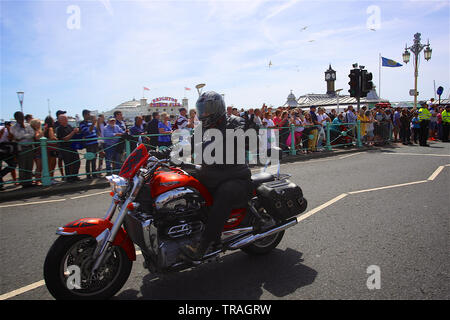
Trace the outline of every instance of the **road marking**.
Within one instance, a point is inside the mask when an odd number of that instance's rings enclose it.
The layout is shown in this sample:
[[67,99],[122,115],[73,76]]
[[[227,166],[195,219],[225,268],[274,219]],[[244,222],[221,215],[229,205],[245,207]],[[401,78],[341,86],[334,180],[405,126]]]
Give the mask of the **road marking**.
[[0,206],[0,208],[12,207],[21,206],[31,205],[38,204],[48,203],[57,202],[65,201],[67,199],[57,199],[53,200],[49,200],[34,202],[22,203],[16,204],[4,205]]
[[433,181],[439,174],[444,168],[446,166],[442,166],[438,167],[428,179],[429,181]]
[[84,195],[80,196],[72,197],[69,199],[77,199],[91,196],[103,194],[111,192],[109,189],[108,191],[104,191],[91,194]]
[[45,284],[44,280],[42,280],[37,282],[36,282],[21,288],[15,290],[8,293],[4,294],[0,296],[0,301],[3,300],[5,300],[32,290],[39,287],[44,285]]
[[357,191],[348,192],[348,194],[356,194],[361,193],[374,191],[388,189],[393,188],[400,187],[417,184],[428,182],[428,180],[421,180],[423,181],[418,181],[400,184],[387,186],[374,188],[370,189],[361,190]]
[[364,153],[366,152],[359,152],[357,153],[351,154],[344,156],[343,156],[338,159],[343,159],[357,155]]
[[[0,295],[0,301],[12,298],[12,297],[23,294],[27,292],[35,289],[45,285],[45,280],[41,280],[36,282],[18,289],[11,291],[11,292]],[[139,250],[136,251],[136,256],[140,255],[143,253]]]
[[[320,211],[333,204],[349,195],[361,193],[392,188],[405,186],[423,183],[427,182],[432,181],[438,176],[444,167],[450,166],[449,164],[442,166],[438,167],[433,173],[428,180],[425,180],[412,182],[394,185],[382,187],[349,192],[343,193],[323,204],[303,214],[296,218],[298,222],[302,221]],[[0,301],[5,300],[10,298],[24,293],[45,285],[44,279],[42,280],[26,286],[4,294],[0,296]],[[136,256],[141,255],[143,251],[137,250],[136,252]],[[51,200],[54,201],[64,201],[65,199],[59,200]]]
[[[49,203],[55,202],[59,202],[68,200],[70,199],[63,199],[45,200],[43,201],[18,203],[17,204],[1,205],[0,208],[15,207],[20,206],[33,205]],[[109,189],[108,191],[104,191],[96,193],[85,195],[73,197],[69,198],[72,200],[86,197],[98,195],[108,193],[111,191]]]
[[412,153],[396,153],[386,152],[382,152],[383,154],[396,155],[413,155],[424,156],[428,156],[445,157],[450,157],[450,155],[434,154],[428,154]]
[[298,217],[297,216],[297,221],[299,222],[307,218],[320,211],[329,206],[342,199],[348,195],[348,193],[343,193],[338,196],[319,206],[305,213]]

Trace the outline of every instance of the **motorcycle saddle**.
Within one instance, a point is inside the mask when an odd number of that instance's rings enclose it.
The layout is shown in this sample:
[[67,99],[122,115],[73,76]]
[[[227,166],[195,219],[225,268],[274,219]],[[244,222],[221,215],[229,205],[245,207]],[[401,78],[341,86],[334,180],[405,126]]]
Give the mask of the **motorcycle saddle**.
[[275,178],[272,174],[265,172],[259,172],[261,173],[253,174],[251,177],[252,182],[257,186],[263,183],[273,181],[275,180]]

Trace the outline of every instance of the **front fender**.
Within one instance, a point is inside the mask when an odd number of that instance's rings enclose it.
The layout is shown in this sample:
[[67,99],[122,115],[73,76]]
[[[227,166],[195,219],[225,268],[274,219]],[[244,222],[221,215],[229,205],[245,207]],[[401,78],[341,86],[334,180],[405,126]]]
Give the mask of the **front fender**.
[[[85,235],[89,235],[95,238],[100,234],[106,229],[112,230],[111,229],[113,225],[109,220],[98,218],[84,218],[71,222],[62,227],[58,228],[56,233],[63,236],[76,235],[74,234]],[[136,261],[136,254],[134,245],[130,238],[124,229],[120,228],[118,232],[112,245],[120,246],[124,249],[130,261]]]

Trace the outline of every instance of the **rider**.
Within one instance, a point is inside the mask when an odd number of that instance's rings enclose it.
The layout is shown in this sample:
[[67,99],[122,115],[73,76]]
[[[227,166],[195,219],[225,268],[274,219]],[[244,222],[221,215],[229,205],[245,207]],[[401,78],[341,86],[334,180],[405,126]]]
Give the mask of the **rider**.
[[[201,168],[196,176],[201,183],[206,187],[213,197],[213,204],[210,208],[208,219],[206,226],[199,243],[194,246],[188,245],[182,248],[184,255],[191,260],[200,260],[209,249],[220,242],[221,233],[232,209],[246,207],[247,203],[251,196],[252,189],[251,180],[251,172],[247,164],[239,164],[236,160],[236,144],[234,144],[235,152],[235,158],[233,163],[226,163],[226,129],[244,129],[245,123],[244,119],[233,115],[227,117],[225,104],[221,95],[213,91],[209,91],[202,94],[196,102],[196,110],[202,125],[202,130],[217,129],[221,131],[223,139],[223,161],[218,161],[211,164],[207,164],[203,161]],[[205,142],[201,144],[204,149],[209,142]]]

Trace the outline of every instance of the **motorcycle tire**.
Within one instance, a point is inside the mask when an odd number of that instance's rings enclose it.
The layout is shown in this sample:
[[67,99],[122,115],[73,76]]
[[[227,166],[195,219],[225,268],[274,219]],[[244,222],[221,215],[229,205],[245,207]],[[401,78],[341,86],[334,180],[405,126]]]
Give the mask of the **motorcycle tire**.
[[275,248],[276,248],[281,241],[284,235],[284,231],[281,231],[273,235],[263,238],[248,245],[240,249],[244,252],[249,255],[263,255],[267,254],[273,250]]
[[[67,271],[64,271],[67,257],[70,252],[79,252],[77,246],[75,251],[70,251],[79,243],[87,243],[86,248],[93,252],[92,247],[95,247],[96,243],[95,239],[87,235],[75,235],[73,236],[60,236],[53,244],[47,254],[44,264],[44,278],[47,288],[53,297],[58,300],[101,300],[108,299],[115,295],[123,286],[128,279],[132,268],[132,261],[129,260],[123,248],[116,246],[112,247],[113,253],[107,261],[117,261],[119,266],[113,266],[113,271],[115,268],[114,278],[109,282],[102,289],[97,292],[87,292],[84,288],[80,290],[69,289],[65,278]],[[93,259],[89,260],[88,253],[80,260],[85,264],[87,260],[89,264],[93,265]]]

